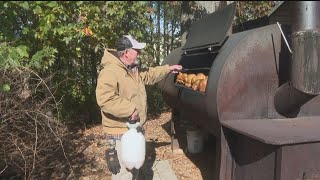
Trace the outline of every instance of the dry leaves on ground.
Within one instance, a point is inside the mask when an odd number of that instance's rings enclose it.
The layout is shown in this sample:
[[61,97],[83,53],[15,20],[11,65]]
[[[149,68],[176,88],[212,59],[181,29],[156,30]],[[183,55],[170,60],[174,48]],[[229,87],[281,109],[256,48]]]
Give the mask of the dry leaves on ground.
[[[211,176],[210,171],[210,165],[212,164],[212,160],[210,157],[209,152],[205,152],[197,154],[191,154],[187,152],[186,143],[185,131],[184,127],[180,125],[178,126],[180,134],[178,134],[179,144],[181,149],[175,149],[172,153],[171,147],[170,126],[171,112],[161,114],[157,119],[150,119],[145,123],[144,127],[146,131],[146,135],[145,136],[147,145],[146,158],[146,163],[153,163],[159,160],[165,160],[169,161],[171,167],[178,179],[195,180],[207,179]],[[77,179],[88,180],[107,180],[111,179],[111,174],[108,172],[105,160],[104,161],[105,140],[99,137],[102,133],[102,126],[96,126],[84,131],[81,139],[77,139],[79,146],[79,151],[81,151],[82,156],[72,159],[72,163],[74,170]]]

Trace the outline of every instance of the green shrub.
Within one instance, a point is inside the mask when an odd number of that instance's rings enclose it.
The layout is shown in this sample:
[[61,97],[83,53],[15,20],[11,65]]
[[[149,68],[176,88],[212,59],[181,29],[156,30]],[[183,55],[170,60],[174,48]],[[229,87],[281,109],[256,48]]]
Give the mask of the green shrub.
[[166,103],[163,98],[160,92],[160,89],[155,85],[153,86],[146,86],[147,98],[148,112],[148,116],[151,117],[155,117],[159,116],[162,112],[168,111],[170,108]]

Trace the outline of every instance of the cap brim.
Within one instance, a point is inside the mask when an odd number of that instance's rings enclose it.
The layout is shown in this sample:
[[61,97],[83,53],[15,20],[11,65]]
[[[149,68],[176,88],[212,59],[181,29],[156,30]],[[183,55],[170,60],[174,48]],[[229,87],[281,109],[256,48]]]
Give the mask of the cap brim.
[[143,49],[146,45],[146,43],[138,43],[136,44],[131,48],[136,49]]

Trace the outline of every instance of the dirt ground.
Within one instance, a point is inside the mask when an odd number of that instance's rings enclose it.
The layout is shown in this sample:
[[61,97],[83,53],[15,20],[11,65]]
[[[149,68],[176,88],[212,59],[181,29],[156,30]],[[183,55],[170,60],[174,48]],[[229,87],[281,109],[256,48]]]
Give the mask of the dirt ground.
[[[207,141],[204,142],[204,148],[202,153],[194,154],[189,153],[187,149],[187,143],[185,131],[186,129],[186,125],[182,123],[176,125],[177,138],[180,147],[176,148],[172,151],[171,146],[170,127],[171,112],[161,114],[157,119],[149,119],[144,126],[146,133],[145,137],[147,145],[146,158],[145,163],[151,164],[158,160],[165,160],[169,161],[171,167],[175,174],[179,180],[193,180],[212,179],[212,172],[214,161],[213,159],[214,149],[213,145]],[[101,126],[96,126],[86,129],[80,133],[79,138],[75,138],[72,143],[76,144],[75,148],[79,155],[69,160],[74,173],[68,175],[62,174],[53,174],[51,178],[54,179],[68,179],[91,180],[107,180],[111,179],[111,174],[108,172],[106,163],[104,158],[105,140],[100,137],[102,130]],[[62,176],[67,177],[68,178],[63,178]]]

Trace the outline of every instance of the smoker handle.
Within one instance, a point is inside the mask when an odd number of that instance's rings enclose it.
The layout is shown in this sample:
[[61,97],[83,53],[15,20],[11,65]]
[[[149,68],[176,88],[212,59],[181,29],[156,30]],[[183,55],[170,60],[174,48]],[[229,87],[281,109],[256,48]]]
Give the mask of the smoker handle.
[[180,72],[184,73],[191,70],[210,70],[210,68],[184,68],[177,71]]
[[277,24],[285,41],[288,48],[290,52],[291,53],[292,53],[291,49],[288,43],[286,38],[285,37],[283,32],[279,23],[277,21]]

